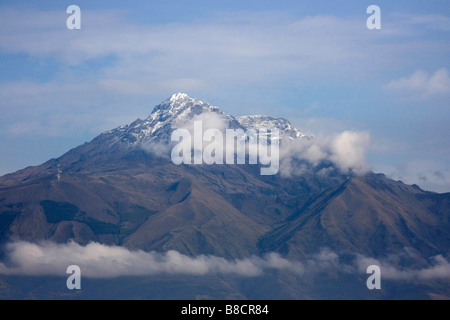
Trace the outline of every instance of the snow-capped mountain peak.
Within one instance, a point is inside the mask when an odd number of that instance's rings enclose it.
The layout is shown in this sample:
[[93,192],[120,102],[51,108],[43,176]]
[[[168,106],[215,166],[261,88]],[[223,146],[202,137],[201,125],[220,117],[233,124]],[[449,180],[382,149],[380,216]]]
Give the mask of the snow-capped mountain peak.
[[164,122],[172,120],[185,116],[189,114],[199,114],[205,112],[218,112],[222,113],[217,107],[213,107],[206,103],[195,98],[190,98],[187,94],[183,93],[176,93],[170,97],[154,108],[151,114],[146,121],[152,121],[156,120],[160,122]]
[[172,113],[176,113],[179,111],[191,106],[198,105],[202,106],[207,104],[195,98],[190,98],[187,94],[183,93],[176,93],[169,98],[162,102],[162,103],[155,107],[152,113],[156,113],[161,110],[162,111]]
[[119,141],[127,147],[136,146],[154,141],[166,143],[170,141],[170,136],[173,130],[190,121],[203,118],[208,119],[218,119],[225,124],[227,128],[255,129],[259,130],[263,129],[268,130],[278,129],[281,137],[286,137],[290,139],[303,138],[310,138],[291,125],[288,119],[281,118],[277,118],[265,115],[258,115],[244,116],[236,118],[223,112],[219,108],[215,107],[195,98],[190,97],[184,93],[176,93],[155,107],[149,117],[144,120],[139,119],[128,126],[123,126],[104,133],[112,136],[113,144]]

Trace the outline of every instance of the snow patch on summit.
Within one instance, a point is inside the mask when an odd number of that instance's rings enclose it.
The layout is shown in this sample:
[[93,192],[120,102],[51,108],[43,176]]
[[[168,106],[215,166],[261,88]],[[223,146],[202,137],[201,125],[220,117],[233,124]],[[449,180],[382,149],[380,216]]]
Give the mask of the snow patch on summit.
[[250,128],[258,130],[279,130],[281,135],[286,136],[292,139],[305,137],[309,137],[303,133],[299,130],[292,126],[289,120],[282,118],[275,118],[270,116],[264,115],[252,115],[248,116],[243,116],[236,118],[243,127]]

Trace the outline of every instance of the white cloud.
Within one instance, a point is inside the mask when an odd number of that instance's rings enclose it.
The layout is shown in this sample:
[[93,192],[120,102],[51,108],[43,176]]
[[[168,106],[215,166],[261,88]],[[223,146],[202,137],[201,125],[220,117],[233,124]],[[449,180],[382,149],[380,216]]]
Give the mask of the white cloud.
[[369,168],[367,163],[365,154],[370,145],[370,135],[366,132],[362,132],[344,131],[333,139],[331,146],[332,154],[330,158],[341,170],[348,170],[352,169],[355,173],[361,174],[367,172]]
[[337,254],[327,249],[323,249],[318,253],[305,260],[304,262],[289,260],[276,253],[268,253],[263,258],[254,256],[242,259],[228,260],[218,256],[200,255],[193,258],[172,250],[164,253],[146,252],[139,250],[131,251],[127,248],[116,246],[109,246],[93,242],[85,246],[72,242],[61,244],[45,241],[37,244],[24,241],[10,242],[6,245],[7,262],[0,262],[0,274],[11,275],[31,275],[35,276],[48,275],[57,275],[64,276],[67,266],[75,264],[81,268],[83,276],[95,278],[109,278],[121,276],[136,276],[162,274],[186,274],[190,275],[229,274],[246,277],[262,276],[266,270],[275,270],[284,271],[299,275],[307,273],[310,275],[335,268],[340,268]]
[[[450,279],[450,262],[441,255],[430,258],[431,263],[429,267],[418,269],[406,269],[398,266],[402,256],[391,255],[384,259],[375,259],[360,255],[354,255],[353,261],[346,264],[341,262],[339,254],[328,249],[324,248],[302,261],[286,259],[276,253],[270,253],[261,258],[255,256],[233,260],[228,260],[221,257],[206,255],[190,257],[173,250],[164,253],[150,252],[145,252],[141,250],[130,250],[124,247],[103,245],[95,242],[82,246],[74,242],[59,244],[47,241],[38,243],[33,243],[21,241],[6,244],[6,257],[4,262],[0,262],[0,274],[7,275],[23,275],[40,276],[47,275],[66,276],[66,270],[69,265],[77,265],[81,268],[82,276],[90,278],[112,278],[120,276],[137,276],[167,274],[194,275],[199,276],[213,274],[230,274],[245,277],[263,276],[264,272],[270,270],[277,270],[307,277],[323,272],[337,272],[359,274],[365,274],[368,266],[374,264],[381,266],[381,279],[413,281],[419,280]],[[406,249],[406,255],[412,256],[414,252]]]
[[388,84],[388,88],[401,91],[410,92],[416,97],[420,95],[424,97],[441,94],[446,94],[450,93],[450,78],[448,70],[446,68],[442,68],[430,75],[426,72],[419,70],[410,75],[410,76],[394,80],[393,80]]
[[417,280],[422,281],[440,279],[450,279],[450,262],[441,255],[436,256],[431,258],[431,266],[419,269],[403,268],[397,266],[398,258],[396,255],[382,260],[379,260],[362,256],[357,256],[356,263],[360,272],[365,272],[368,265],[376,265],[380,266],[382,279],[391,280],[416,281]]
[[323,161],[330,161],[335,164],[337,168],[344,172],[352,171],[357,174],[363,174],[371,169],[366,158],[366,154],[370,146],[370,135],[366,132],[344,131],[333,136],[318,136],[310,140],[304,139],[300,139],[290,140],[286,139],[281,142],[280,149],[280,171],[282,175],[286,176],[303,174],[307,169],[304,164],[299,164],[294,160],[305,160],[315,166],[319,164]]
[[13,275],[59,275],[64,276],[67,266],[74,264],[80,266],[84,277],[107,278],[121,276],[152,275],[157,274],[186,274],[195,275],[218,274],[233,274],[246,277],[260,276],[266,270],[271,269],[284,270],[300,274],[304,271],[301,263],[287,260],[275,253],[268,254],[264,258],[252,257],[234,260],[227,260],[221,257],[201,255],[196,257],[189,257],[173,250],[165,253],[147,252],[139,250],[131,251],[123,247],[105,245],[97,243],[91,243],[85,246],[72,242],[65,244],[58,244],[50,242],[42,242],[38,244],[21,241],[7,244],[8,262],[0,264],[0,274]]

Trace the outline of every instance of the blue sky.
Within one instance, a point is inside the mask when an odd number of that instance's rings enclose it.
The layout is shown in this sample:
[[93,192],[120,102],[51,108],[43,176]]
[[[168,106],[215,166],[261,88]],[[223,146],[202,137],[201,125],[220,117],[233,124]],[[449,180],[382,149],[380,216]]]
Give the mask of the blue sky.
[[[370,133],[371,141],[368,157],[373,170],[410,183],[416,183],[425,189],[446,192],[450,191],[450,129],[450,7],[445,0],[415,1],[210,1],[2,1],[0,8],[0,119],[1,141],[0,174],[39,164],[93,138],[101,132],[149,115],[154,106],[177,91],[185,92],[236,116],[247,114],[269,114],[288,118],[302,131],[316,135],[333,135],[348,129]],[[71,4],[79,5],[82,13],[82,29],[70,31],[66,28],[66,8]],[[381,8],[382,30],[366,29],[367,7],[375,3]]]

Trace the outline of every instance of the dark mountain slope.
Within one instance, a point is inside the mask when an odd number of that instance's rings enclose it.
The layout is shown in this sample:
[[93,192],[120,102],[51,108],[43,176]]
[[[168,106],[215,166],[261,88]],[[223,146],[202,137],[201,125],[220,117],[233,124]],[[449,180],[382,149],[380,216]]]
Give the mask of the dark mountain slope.
[[420,257],[428,257],[439,254],[447,253],[450,246],[449,222],[450,208],[447,204],[450,198],[450,194],[438,194],[427,192],[415,187],[391,180],[381,175],[370,174],[364,177],[355,177],[335,188],[325,191],[285,221],[263,237],[260,241],[260,248],[264,251],[280,251],[286,254],[294,256],[317,251],[320,247],[327,247],[336,250],[363,254],[367,256],[380,257],[389,253],[400,252],[406,248],[410,248],[416,251]]

